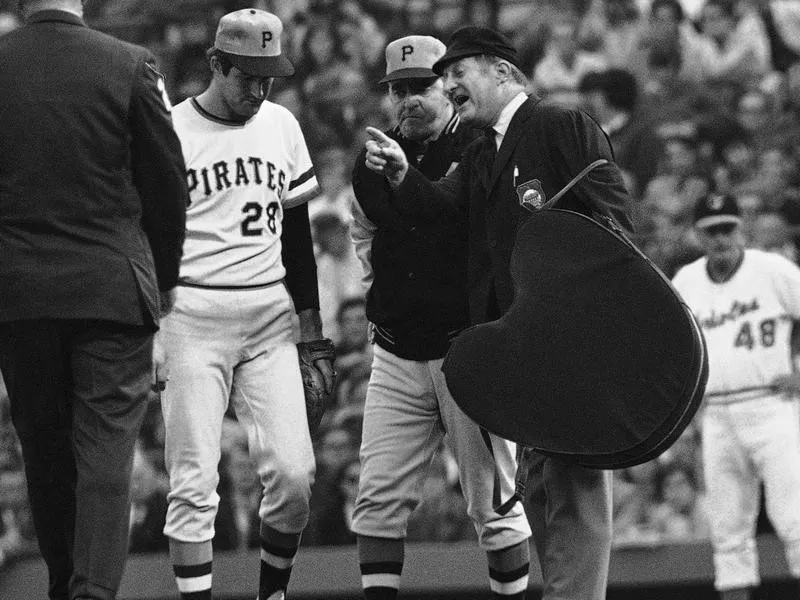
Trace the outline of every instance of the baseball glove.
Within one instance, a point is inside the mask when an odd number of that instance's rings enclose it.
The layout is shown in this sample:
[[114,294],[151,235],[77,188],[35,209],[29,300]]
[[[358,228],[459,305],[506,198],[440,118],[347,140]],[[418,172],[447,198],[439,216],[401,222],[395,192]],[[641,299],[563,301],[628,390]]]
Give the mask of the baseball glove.
[[[328,404],[336,373],[333,368],[335,349],[333,342],[328,337],[310,342],[301,342],[297,344],[301,374],[304,390],[308,422],[311,435],[315,435]],[[316,361],[327,361],[328,369],[322,368]],[[325,374],[326,370],[329,375],[327,382]]]

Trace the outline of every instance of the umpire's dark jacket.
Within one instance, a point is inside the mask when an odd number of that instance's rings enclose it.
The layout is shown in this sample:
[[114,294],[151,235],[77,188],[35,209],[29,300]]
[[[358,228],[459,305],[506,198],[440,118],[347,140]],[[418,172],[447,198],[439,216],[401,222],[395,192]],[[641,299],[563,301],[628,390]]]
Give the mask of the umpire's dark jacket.
[[[513,299],[513,284],[510,273],[510,260],[518,228],[530,213],[519,204],[516,186],[538,179],[547,199],[551,198],[587,165],[599,158],[613,159],[611,146],[598,124],[583,112],[547,104],[534,97],[529,97],[514,114],[493,163],[487,148],[494,140],[483,136],[467,148],[458,168],[445,178],[433,183],[412,166],[394,199],[398,210],[440,219],[458,212],[469,212],[469,245],[468,286],[470,319],[475,324],[498,318],[507,311]],[[582,183],[562,197],[558,207],[590,215],[595,211],[611,215],[621,224],[630,230],[630,221],[626,213],[629,197],[619,170],[612,162],[591,172]],[[565,243],[580,243],[580,240],[565,240]]]
[[153,66],[154,60],[148,51],[87,28],[79,17],[64,11],[44,11],[34,14],[26,26],[0,38],[0,322],[29,319],[97,319],[155,327],[159,314],[158,291],[172,288],[177,280],[185,227],[185,209],[188,198],[180,144],[174,132],[162,92],[164,82]]

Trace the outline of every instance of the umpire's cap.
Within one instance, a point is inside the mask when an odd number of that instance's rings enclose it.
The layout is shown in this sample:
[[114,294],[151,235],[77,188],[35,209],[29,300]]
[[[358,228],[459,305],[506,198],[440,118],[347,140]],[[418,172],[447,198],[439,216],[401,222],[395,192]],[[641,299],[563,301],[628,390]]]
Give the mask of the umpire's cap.
[[281,77],[293,75],[296,69],[281,51],[281,36],[283,32],[283,25],[278,17],[266,11],[251,8],[235,11],[224,15],[219,22],[215,39],[214,48],[224,52],[234,66],[247,75],[261,77]]
[[411,35],[393,41],[387,45],[385,53],[386,59],[386,76],[380,80],[381,84],[403,79],[430,78],[437,78],[439,75],[433,71],[432,67],[437,60],[444,55],[446,48],[442,42],[434,37],[421,35]]
[[452,34],[448,41],[446,53],[433,65],[433,71],[440,76],[444,69],[449,63],[466,57],[480,55],[490,55],[504,59],[521,69],[519,56],[516,49],[508,38],[502,34],[490,28],[475,26],[467,26],[459,29]]

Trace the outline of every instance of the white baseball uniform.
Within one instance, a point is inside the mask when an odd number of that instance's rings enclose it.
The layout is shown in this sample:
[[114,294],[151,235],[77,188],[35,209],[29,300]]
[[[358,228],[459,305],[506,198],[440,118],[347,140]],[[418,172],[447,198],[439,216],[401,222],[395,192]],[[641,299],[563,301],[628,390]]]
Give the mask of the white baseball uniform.
[[318,193],[316,178],[300,126],[289,111],[266,100],[256,115],[244,123],[221,120],[204,111],[193,98],[174,107],[173,122],[183,147],[191,202],[187,209],[187,232],[174,310],[162,321],[157,341],[165,347],[170,380],[161,398],[166,429],[166,464],[171,478],[165,534],[182,542],[203,542],[212,539],[219,498],[216,493],[223,417],[230,401],[247,432],[249,448],[265,491],[259,512],[263,523],[285,533],[300,533],[307,522],[314,458],[307,423],[304,396],[292,326],[293,302],[283,282],[285,271],[281,258],[281,226],[284,209],[301,204]]
[[702,424],[703,457],[715,564],[715,585],[718,590],[757,586],[760,580],[755,540],[755,526],[759,508],[760,482],[764,483],[767,512],[786,549],[787,562],[794,577],[800,578],[800,423],[797,399],[784,397],[772,388],[775,377],[792,373],[790,338],[793,319],[800,319],[800,269],[782,256],[747,248],[743,261],[731,278],[722,283],[714,283],[707,274],[707,258],[702,258],[684,267],[676,274],[673,283],[697,317],[707,341],[709,357],[709,375]]

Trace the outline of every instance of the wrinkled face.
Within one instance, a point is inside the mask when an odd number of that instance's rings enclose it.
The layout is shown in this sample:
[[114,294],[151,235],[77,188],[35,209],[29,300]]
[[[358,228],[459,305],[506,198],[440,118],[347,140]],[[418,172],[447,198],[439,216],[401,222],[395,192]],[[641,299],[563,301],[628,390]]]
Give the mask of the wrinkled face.
[[480,57],[470,56],[453,62],[447,65],[444,70],[444,89],[453,103],[462,121],[469,126],[481,128],[494,124],[504,105],[499,89],[500,80],[498,70],[498,65],[493,65]]
[[257,113],[264,101],[269,95],[273,81],[272,77],[259,77],[247,75],[235,67],[232,67],[227,76],[223,75],[221,70],[215,71],[221,78],[220,90],[222,103],[230,114],[221,116],[235,119],[237,118],[248,119]]
[[403,136],[409,139],[417,141],[423,141],[438,133],[441,128],[441,121],[446,116],[449,100],[445,94],[441,77],[434,79],[410,79],[394,81],[389,84],[389,97],[391,102],[393,114]]

